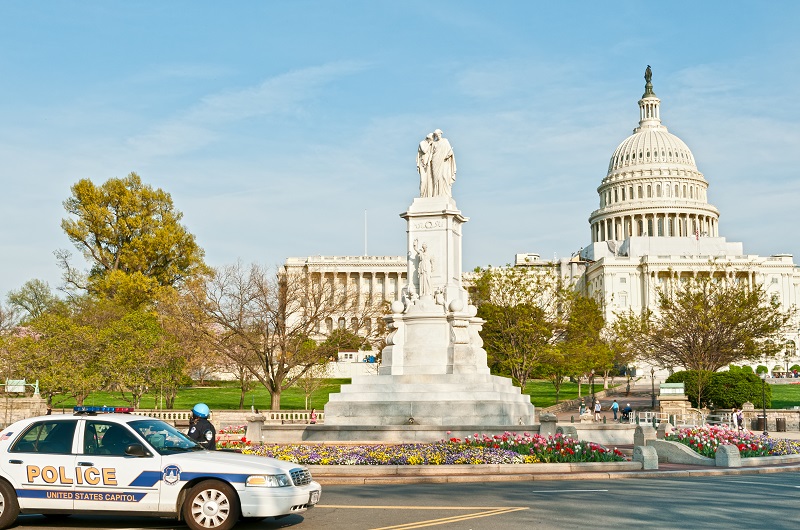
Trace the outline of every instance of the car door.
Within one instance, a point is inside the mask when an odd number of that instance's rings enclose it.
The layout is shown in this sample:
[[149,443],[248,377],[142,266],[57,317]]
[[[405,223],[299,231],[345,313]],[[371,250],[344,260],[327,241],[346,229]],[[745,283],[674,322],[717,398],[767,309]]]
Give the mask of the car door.
[[75,463],[77,418],[45,419],[31,423],[28,427],[14,442],[7,454],[8,461],[3,466],[12,481],[18,497],[20,508],[29,511],[42,510],[67,513],[72,511],[75,481]]
[[[151,512],[158,511],[160,482],[156,480],[147,481],[135,480],[142,475],[160,469],[160,455],[154,454],[137,434],[127,424],[98,419],[88,418],[83,421],[81,450],[76,460],[77,477],[75,488],[75,510],[102,510],[106,511]],[[126,454],[126,448],[132,444],[139,444],[146,448],[146,456],[133,456]]]

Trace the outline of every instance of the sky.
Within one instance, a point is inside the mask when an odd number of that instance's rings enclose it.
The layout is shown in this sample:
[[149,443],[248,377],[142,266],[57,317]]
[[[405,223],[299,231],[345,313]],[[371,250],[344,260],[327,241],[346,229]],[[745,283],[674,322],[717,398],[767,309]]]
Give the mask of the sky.
[[57,288],[62,276],[53,252],[69,248],[75,266],[89,267],[60,228],[71,186],[84,177],[97,184],[135,172],[148,184],[168,191],[212,267],[241,262],[277,266],[290,257],[326,255],[405,255],[405,223],[400,217],[420,190],[415,160],[418,143],[435,128],[442,129],[454,148],[458,171],[452,195],[468,221],[463,230],[464,269],[513,262],[515,253],[539,253],[544,258],[568,256],[590,242],[589,214],[600,205],[597,191],[613,152],[638,124],[638,100],[644,91],[644,67],[651,65],[663,123],[689,146],[709,185],[708,200],[720,210],[720,235],[742,243],[747,254],[800,254],[800,235],[795,218],[800,197],[800,108],[797,101],[800,84],[800,2],[654,2],[418,1],[135,1],[0,1],[0,298],[35,277]]

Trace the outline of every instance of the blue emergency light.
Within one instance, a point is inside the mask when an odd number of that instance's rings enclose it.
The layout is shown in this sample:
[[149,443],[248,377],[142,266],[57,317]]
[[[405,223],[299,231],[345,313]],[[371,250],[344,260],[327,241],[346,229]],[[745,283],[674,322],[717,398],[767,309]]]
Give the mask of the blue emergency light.
[[134,407],[123,407],[101,406],[76,406],[73,408],[74,414],[86,414],[109,413],[130,413],[134,411]]

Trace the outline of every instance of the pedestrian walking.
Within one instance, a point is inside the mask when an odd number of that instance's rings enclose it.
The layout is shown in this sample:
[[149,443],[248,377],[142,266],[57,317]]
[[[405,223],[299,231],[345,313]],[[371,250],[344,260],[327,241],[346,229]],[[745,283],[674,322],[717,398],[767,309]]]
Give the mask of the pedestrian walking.
[[616,400],[613,400],[613,402],[611,406],[611,409],[613,413],[613,418],[616,422],[617,421],[618,417],[619,406]]
[[600,421],[601,402],[598,399],[596,402],[595,400],[594,411],[594,420],[596,421]]

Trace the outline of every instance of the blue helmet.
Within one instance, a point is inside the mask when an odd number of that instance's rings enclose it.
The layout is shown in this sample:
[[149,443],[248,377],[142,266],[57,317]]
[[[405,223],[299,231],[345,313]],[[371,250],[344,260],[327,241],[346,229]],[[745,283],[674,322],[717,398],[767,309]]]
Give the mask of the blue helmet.
[[210,410],[208,406],[203,403],[198,403],[193,407],[192,412],[195,416],[202,418],[206,418],[210,415]]

